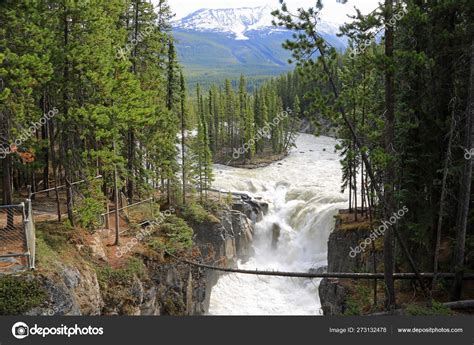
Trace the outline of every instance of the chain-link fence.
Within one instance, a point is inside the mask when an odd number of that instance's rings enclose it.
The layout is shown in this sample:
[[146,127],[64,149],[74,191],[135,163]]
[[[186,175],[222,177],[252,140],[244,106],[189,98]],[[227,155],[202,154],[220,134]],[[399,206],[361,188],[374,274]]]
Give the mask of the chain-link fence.
[[[28,223],[27,210],[24,203],[17,205],[12,205],[0,206],[0,273],[15,272],[27,269],[32,267],[31,255],[28,243],[28,236],[31,240],[31,235],[27,229],[26,224]],[[31,226],[33,223],[31,219]]]

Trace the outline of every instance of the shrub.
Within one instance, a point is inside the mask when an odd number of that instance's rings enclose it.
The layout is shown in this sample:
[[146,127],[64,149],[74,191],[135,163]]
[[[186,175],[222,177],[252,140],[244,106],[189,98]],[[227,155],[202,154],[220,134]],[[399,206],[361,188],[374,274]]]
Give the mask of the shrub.
[[371,303],[370,294],[371,290],[363,285],[358,284],[355,293],[351,295],[347,299],[347,308],[344,314],[347,315],[363,315],[365,310],[370,307]]
[[29,280],[16,276],[5,276],[0,279],[0,315],[20,315],[41,304],[46,300],[47,294],[41,286],[39,280]]
[[134,293],[134,277],[136,277],[142,281],[148,277],[143,261],[137,258],[130,258],[125,267],[116,269],[112,268],[109,266],[97,268],[97,273],[99,284],[104,301],[108,306],[112,306],[117,309],[120,314],[130,314],[133,309],[139,302],[139,301]]
[[187,220],[191,221],[195,223],[200,224],[204,222],[209,220],[209,214],[201,205],[193,203],[192,203],[183,207],[183,217]]
[[435,316],[439,315],[440,316],[453,314],[453,312],[442,304],[436,301],[433,301],[431,308],[412,304],[407,306],[405,310],[408,315],[415,316]]
[[229,192],[227,196],[226,197],[225,203],[229,206],[232,206],[234,202],[233,197],[233,195]]
[[103,267],[98,269],[98,273],[99,283],[101,287],[105,289],[109,286],[120,285],[125,285],[129,283],[135,274],[138,278],[142,278],[146,276],[146,272],[144,264],[140,259],[131,257],[128,261],[125,267],[123,268],[114,269],[109,266]]
[[91,230],[98,228],[101,224],[101,214],[104,213],[104,203],[94,198],[85,198],[79,202],[76,208],[77,214],[77,219],[79,224],[86,229]]
[[157,250],[165,250],[171,253],[191,248],[193,244],[193,231],[183,219],[173,215],[166,218],[166,222],[161,226],[162,237],[151,240],[149,244],[153,249]]
[[101,190],[102,180],[91,178],[88,184],[84,188],[80,189],[84,196],[84,198],[78,201],[74,208],[77,214],[77,220],[80,225],[89,230],[97,229],[102,223],[101,214],[105,212],[105,207],[106,199]]

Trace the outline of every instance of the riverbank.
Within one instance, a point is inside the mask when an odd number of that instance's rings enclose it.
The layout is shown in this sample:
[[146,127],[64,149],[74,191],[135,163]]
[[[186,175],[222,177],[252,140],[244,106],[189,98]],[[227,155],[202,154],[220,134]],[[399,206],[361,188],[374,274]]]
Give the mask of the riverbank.
[[215,164],[228,165],[226,166],[246,169],[252,169],[263,168],[268,166],[273,163],[278,162],[282,160],[288,156],[289,152],[279,153],[281,154],[274,154],[268,150],[265,152],[256,154],[250,159],[236,159],[231,157],[225,156],[215,158]]
[[245,169],[252,169],[263,168],[268,166],[274,163],[282,160],[289,155],[287,153],[280,154],[276,154],[257,156],[251,160],[236,161],[232,160],[225,165],[233,167]]

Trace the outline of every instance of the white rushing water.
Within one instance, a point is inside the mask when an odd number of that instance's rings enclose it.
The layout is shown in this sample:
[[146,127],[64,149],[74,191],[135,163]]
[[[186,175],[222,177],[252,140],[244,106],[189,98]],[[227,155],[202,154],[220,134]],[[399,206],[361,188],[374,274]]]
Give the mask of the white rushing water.
[[[214,187],[221,190],[243,192],[255,197],[261,197],[269,203],[269,212],[256,226],[253,246],[256,253],[246,263],[238,262],[239,268],[264,270],[271,269],[283,271],[305,271],[327,265],[327,241],[334,224],[334,216],[339,208],[346,206],[347,196],[340,193],[341,172],[339,158],[334,152],[335,140],[328,137],[316,137],[306,134],[300,134],[296,141],[296,146],[288,157],[267,167],[249,170],[216,165]],[[218,283],[212,289],[209,314],[214,315],[317,315],[321,314],[318,292],[319,279],[312,279],[261,276],[238,274],[227,274],[220,277]],[[278,224],[281,230],[277,247],[272,246],[272,231],[274,224]]]

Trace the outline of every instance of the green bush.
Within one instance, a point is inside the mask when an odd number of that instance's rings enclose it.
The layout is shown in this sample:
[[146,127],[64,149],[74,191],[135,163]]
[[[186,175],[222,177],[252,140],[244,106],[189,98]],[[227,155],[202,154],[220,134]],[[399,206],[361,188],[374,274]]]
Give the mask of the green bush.
[[99,268],[98,271],[98,278],[101,288],[106,289],[111,286],[120,285],[125,285],[129,283],[135,275],[140,278],[146,277],[146,272],[145,267],[143,261],[137,258],[130,258],[124,268],[114,269],[108,266]]
[[30,310],[31,309],[40,305],[46,300],[47,295],[43,288],[40,285],[39,281],[35,280],[29,280],[16,276],[5,276],[0,278],[0,315],[20,315]]
[[226,195],[225,203],[230,207],[232,206],[234,202],[233,195],[229,192],[227,196]]
[[105,207],[106,199],[102,192],[101,188],[102,180],[91,178],[86,187],[81,190],[84,196],[84,198],[78,201],[74,209],[77,214],[77,220],[80,225],[89,230],[97,229],[102,223],[101,214],[105,212]]
[[347,315],[351,315],[355,316],[359,315],[363,315],[366,308],[371,305],[371,299],[370,297],[371,291],[368,287],[358,284],[356,288],[356,292],[348,297],[346,302],[347,308],[344,314]]
[[77,219],[79,224],[86,229],[91,230],[98,228],[101,224],[101,214],[105,212],[104,206],[104,202],[93,197],[87,197],[79,202],[75,209],[77,212]]
[[185,219],[198,224],[201,224],[207,221],[211,221],[213,220],[211,216],[212,216],[204,207],[200,205],[195,203],[191,203],[183,207],[183,212],[182,214],[184,218]]
[[454,313],[448,308],[443,305],[443,304],[436,301],[433,301],[431,308],[412,304],[407,306],[405,310],[408,315],[415,316],[437,316],[450,315]]
[[152,239],[149,244],[153,249],[158,250],[165,250],[171,253],[191,248],[193,244],[193,229],[189,227],[187,223],[183,219],[173,215],[166,218],[166,222],[161,226],[162,237]]
[[135,276],[142,281],[147,279],[147,273],[143,261],[137,258],[130,258],[125,267],[116,269],[107,266],[98,268],[97,273],[99,284],[104,301],[106,305],[116,307],[120,314],[128,315],[139,302],[133,291],[133,284]]

